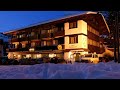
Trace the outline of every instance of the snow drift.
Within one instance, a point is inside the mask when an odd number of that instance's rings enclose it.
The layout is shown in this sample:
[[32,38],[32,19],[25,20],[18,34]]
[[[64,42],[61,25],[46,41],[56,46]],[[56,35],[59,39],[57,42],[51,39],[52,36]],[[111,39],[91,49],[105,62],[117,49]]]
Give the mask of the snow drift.
[[9,66],[1,65],[0,68],[0,79],[120,79],[120,64],[116,63],[112,61],[107,63],[102,62],[97,64],[87,63],[79,63],[69,64],[71,63],[67,64],[57,64],[47,63],[32,65],[7,65]]

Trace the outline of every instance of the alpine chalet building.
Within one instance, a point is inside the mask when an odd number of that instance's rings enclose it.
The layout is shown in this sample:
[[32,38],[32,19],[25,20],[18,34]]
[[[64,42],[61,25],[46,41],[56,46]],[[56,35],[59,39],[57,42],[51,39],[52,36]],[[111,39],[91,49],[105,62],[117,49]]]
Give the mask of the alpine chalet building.
[[45,56],[52,57],[56,56],[60,58],[64,58],[65,60],[70,59],[71,55],[76,55],[79,53],[80,55],[90,53],[95,53],[100,54],[104,52],[105,52],[105,50],[104,46],[100,37],[100,35],[105,34],[109,34],[110,30],[109,30],[108,26],[104,17],[101,13],[93,12],[87,12],[82,14],[69,16],[67,17],[56,20],[50,21],[43,23],[42,23],[28,27],[23,28],[18,30],[14,30],[6,32],[4,33],[12,36],[12,39],[9,40],[10,46],[10,47],[11,48],[7,49],[8,53],[8,58],[13,58],[17,59],[26,58],[40,58]]

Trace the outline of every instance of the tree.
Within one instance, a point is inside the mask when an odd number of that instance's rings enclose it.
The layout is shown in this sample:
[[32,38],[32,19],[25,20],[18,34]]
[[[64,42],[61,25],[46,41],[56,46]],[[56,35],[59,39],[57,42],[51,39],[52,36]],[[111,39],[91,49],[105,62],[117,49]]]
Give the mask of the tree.
[[117,62],[120,63],[120,59],[119,55],[120,57],[119,52],[120,54],[119,49],[119,38],[120,34],[119,29],[120,19],[120,15],[119,11],[107,11],[108,15],[106,19],[109,27],[110,29],[110,35],[112,39],[113,37],[114,41],[114,58],[115,62],[119,61]]

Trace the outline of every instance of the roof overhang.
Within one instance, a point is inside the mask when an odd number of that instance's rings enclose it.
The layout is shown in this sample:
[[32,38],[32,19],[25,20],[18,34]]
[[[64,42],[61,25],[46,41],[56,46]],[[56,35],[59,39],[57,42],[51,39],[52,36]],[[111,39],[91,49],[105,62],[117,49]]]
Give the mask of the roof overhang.
[[84,13],[75,15],[69,16],[55,20],[47,21],[49,22],[44,22],[34,26],[23,28],[18,30],[14,30],[6,32],[4,32],[4,34],[8,34],[13,33],[19,31],[21,31],[25,29],[37,26],[41,26],[42,24],[42,26],[46,25],[50,25],[60,23],[70,22],[69,21],[74,19],[78,20],[79,19],[84,20],[84,18],[89,17],[87,19],[91,18],[91,16],[96,19],[96,20],[99,24],[100,28],[100,30],[103,30],[100,32],[107,33],[105,32],[110,33],[110,31],[106,21],[103,15],[101,14],[103,13],[93,12],[88,12]]

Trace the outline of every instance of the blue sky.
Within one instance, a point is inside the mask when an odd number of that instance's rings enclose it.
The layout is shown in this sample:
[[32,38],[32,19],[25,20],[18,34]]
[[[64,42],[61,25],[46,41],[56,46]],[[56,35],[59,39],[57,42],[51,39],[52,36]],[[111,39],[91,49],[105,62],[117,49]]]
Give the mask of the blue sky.
[[29,25],[44,21],[52,19],[56,19],[62,17],[73,14],[81,13],[81,12],[83,13],[84,11],[0,11],[0,32],[5,32],[11,30],[13,30],[29,26]]

